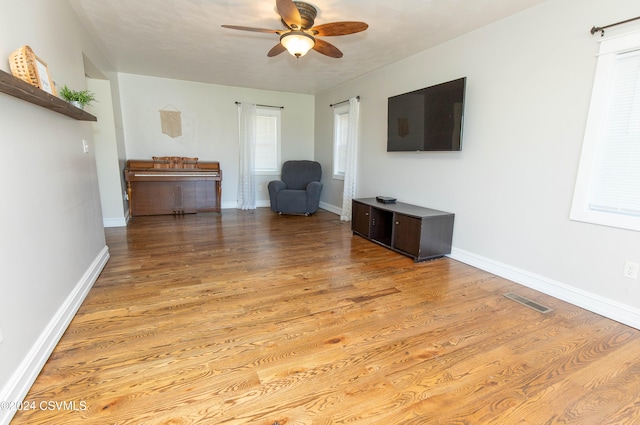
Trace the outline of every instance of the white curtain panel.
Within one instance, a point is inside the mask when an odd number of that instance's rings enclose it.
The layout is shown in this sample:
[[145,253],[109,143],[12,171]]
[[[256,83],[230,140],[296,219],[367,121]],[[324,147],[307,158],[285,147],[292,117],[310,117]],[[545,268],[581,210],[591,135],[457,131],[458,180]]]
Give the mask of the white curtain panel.
[[344,221],[350,221],[352,217],[352,200],[356,195],[357,169],[357,155],[359,127],[359,100],[357,97],[349,98],[349,114],[347,140],[346,157],[343,194],[342,209],[340,219]]
[[255,163],[256,129],[256,104],[240,103],[238,107],[239,137],[239,177],[237,201],[237,209],[248,210],[256,208],[255,191]]

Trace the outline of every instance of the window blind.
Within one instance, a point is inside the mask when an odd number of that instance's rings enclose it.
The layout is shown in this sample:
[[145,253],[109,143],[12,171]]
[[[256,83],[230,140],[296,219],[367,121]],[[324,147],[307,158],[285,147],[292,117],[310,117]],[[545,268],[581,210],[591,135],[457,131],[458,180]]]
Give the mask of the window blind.
[[589,208],[593,210],[635,216],[640,216],[640,50],[618,54],[615,61],[611,90],[606,111],[604,126],[598,141],[596,158],[589,196]]

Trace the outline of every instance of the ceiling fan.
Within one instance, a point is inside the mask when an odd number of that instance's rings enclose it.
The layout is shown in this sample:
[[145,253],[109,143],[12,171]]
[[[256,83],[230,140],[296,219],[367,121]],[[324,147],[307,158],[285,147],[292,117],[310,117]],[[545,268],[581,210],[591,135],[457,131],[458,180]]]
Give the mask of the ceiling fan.
[[347,35],[363,31],[368,28],[368,24],[361,22],[349,21],[329,23],[313,27],[318,10],[312,5],[303,1],[281,0],[276,0],[276,8],[286,29],[276,30],[230,25],[222,25],[224,28],[255,32],[272,33],[280,35],[280,42],[269,51],[267,56],[272,57],[278,55],[286,50],[297,58],[303,56],[311,49],[333,58],[341,58],[344,54],[332,44],[318,38],[318,36],[334,36]]

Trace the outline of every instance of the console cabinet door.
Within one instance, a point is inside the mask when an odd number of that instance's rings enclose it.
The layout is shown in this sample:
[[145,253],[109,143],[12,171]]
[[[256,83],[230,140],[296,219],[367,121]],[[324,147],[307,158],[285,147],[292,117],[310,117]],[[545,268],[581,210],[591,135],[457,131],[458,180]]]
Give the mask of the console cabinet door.
[[394,248],[407,253],[415,257],[419,257],[420,253],[420,246],[422,223],[422,219],[421,219],[397,213],[394,216],[394,237],[393,246]]
[[352,230],[366,237],[370,237],[370,211],[371,207],[356,201],[352,201]]

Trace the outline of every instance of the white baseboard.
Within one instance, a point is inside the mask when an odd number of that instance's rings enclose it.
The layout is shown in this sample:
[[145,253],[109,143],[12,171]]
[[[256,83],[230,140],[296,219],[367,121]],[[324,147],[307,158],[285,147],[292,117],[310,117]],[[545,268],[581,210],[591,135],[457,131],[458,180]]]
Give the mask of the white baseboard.
[[[90,266],[38,338],[27,355],[8,381],[0,391],[0,401],[11,401],[18,402],[23,401],[38,375],[92,287],[109,258],[108,246],[105,246],[94,260]],[[0,425],[8,425],[17,410],[0,409]]]
[[339,216],[341,215],[342,211],[341,207],[338,207],[324,202],[320,202],[320,208],[321,208],[328,211],[338,215]]
[[124,218],[103,218],[103,227],[107,228],[114,227],[126,227],[127,225],[128,219],[123,217]]
[[[270,205],[270,200],[256,200],[256,208],[270,208],[271,204]],[[221,207],[223,209],[237,209],[237,205],[236,203],[232,203],[226,202],[228,203],[223,203]],[[332,212],[335,212],[336,207],[330,206],[329,204],[325,204],[321,202],[320,204],[320,208],[328,210]],[[335,211],[329,210],[329,209],[324,206],[333,207]],[[340,214],[340,210],[341,209],[337,208],[337,214]]]
[[[257,200],[256,203],[256,208],[270,207],[270,201],[268,200]],[[227,202],[226,203],[222,203],[221,208],[222,209],[238,209],[237,203],[233,203]]]
[[571,286],[515,267],[486,258],[464,250],[453,248],[449,257],[475,267],[554,297],[640,330],[640,310],[613,300]]
[[[321,201],[319,207],[330,212],[340,215],[342,211],[341,208]],[[256,208],[263,207],[270,207],[270,200],[256,200]],[[221,209],[237,209],[237,203],[226,202],[221,205]]]
[[221,209],[237,209],[237,202],[222,202],[221,207]]

